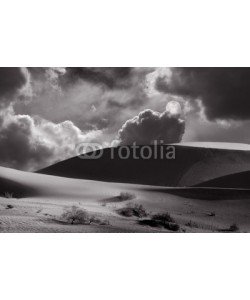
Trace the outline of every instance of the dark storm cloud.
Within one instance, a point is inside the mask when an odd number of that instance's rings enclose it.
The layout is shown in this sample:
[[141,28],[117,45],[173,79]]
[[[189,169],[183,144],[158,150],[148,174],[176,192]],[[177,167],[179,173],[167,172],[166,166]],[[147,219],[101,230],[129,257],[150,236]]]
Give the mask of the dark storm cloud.
[[243,120],[250,119],[250,68],[171,68],[171,76],[159,77],[156,81],[156,89],[161,92],[187,97],[191,99],[200,99],[204,107],[204,111],[208,119],[212,120],[219,119],[226,119]]
[[28,79],[27,77],[27,73],[21,68],[0,68],[0,100],[3,104],[3,102],[8,103],[12,101],[11,97],[12,97],[26,84]]
[[66,78],[69,82],[74,81],[80,79],[97,84],[101,84],[109,88],[119,88],[126,87],[130,84],[130,80],[133,68],[125,67],[108,67],[104,68],[92,67],[86,67],[78,68],[70,67],[66,69],[66,73],[64,79]]
[[166,110],[165,112],[161,113],[148,109],[147,109],[139,113],[139,115],[129,120],[127,120],[118,133],[118,143],[121,145],[130,145],[135,142],[139,145],[147,145],[151,144],[155,141],[162,141],[165,143],[176,143],[180,142],[184,133],[185,127],[185,122],[181,118],[179,114],[172,114],[171,111]]

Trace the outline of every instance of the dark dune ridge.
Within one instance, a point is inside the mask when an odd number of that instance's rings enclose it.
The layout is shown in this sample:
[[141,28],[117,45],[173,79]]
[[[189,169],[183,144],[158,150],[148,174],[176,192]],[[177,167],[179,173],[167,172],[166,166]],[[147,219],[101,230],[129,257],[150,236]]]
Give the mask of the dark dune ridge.
[[198,187],[218,187],[225,188],[244,189],[250,189],[250,171],[244,171],[246,172],[242,172],[228,175],[213,179],[196,185]]
[[[175,159],[161,159],[160,152],[160,146],[157,147],[157,158],[143,159],[140,156],[141,147],[136,150],[136,155],[139,159],[133,158],[131,146],[130,156],[126,159],[120,158],[118,154],[119,147],[112,150],[109,148],[104,149],[103,154],[99,159],[82,159],[75,157],[58,163],[38,171],[38,173],[53,175],[64,177],[105,181],[112,182],[119,182],[161,186],[178,187],[193,186],[218,177],[243,171],[250,170],[250,151],[243,150],[221,149],[175,145]],[[111,157],[111,150],[114,154],[113,159]],[[150,146],[153,152],[155,146]]]
[[199,186],[201,187],[193,187],[163,188],[159,189],[155,188],[150,190],[152,191],[170,194],[183,197],[186,198],[192,199],[207,200],[217,200],[215,201],[222,200],[231,200],[250,199],[250,189],[244,188],[231,188],[227,187],[223,188],[219,187],[205,187]]

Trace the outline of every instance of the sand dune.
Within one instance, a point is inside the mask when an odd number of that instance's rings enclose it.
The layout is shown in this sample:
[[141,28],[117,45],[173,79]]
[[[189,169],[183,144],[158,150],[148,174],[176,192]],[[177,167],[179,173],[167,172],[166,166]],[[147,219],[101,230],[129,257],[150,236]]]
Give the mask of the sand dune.
[[[250,151],[234,149],[222,149],[177,145],[176,150],[176,160],[153,159],[147,160],[129,158],[125,160],[118,158],[117,151],[114,160],[110,159],[110,149],[105,149],[102,158],[97,160],[82,160],[76,157],[51,166],[37,173],[23,172],[12,169],[0,167],[0,232],[171,232],[173,227],[155,226],[156,222],[153,218],[155,214],[164,214],[168,213],[178,226],[178,232],[226,232],[231,231],[250,232],[250,225],[248,213],[250,206],[249,172],[241,172],[250,169]],[[64,211],[69,209],[73,206],[85,210],[96,219],[102,222],[82,225],[72,225],[61,220]],[[140,204],[146,213],[144,217],[136,215],[125,216],[119,212],[126,210],[134,212],[134,207],[140,208]]]
[[[39,171],[40,173],[73,178],[88,179],[115,182],[123,182],[141,184],[164,186],[192,186],[214,178],[238,172],[246,171],[250,170],[250,151],[241,149],[248,149],[246,145],[245,147],[240,146],[240,150],[235,146],[230,149],[226,143],[224,148],[222,148],[223,143],[220,143],[220,149],[216,148],[217,143],[213,148],[199,147],[195,146],[175,145],[175,159],[161,159],[159,154],[156,158],[146,159],[133,159],[132,155],[127,159],[121,159],[118,155],[118,147],[114,151],[114,159],[111,159],[110,148],[105,149],[101,158],[92,160],[80,159],[77,157],[63,161]],[[140,157],[139,152],[139,148],[136,155]]]
[[209,187],[216,187],[225,188],[244,189],[250,189],[250,171],[244,171],[246,172],[242,172],[228,175],[216,178],[213,179],[205,182],[203,182],[196,186]]
[[[15,185],[17,193],[19,188],[25,187],[28,192],[25,197],[11,198],[0,197],[0,232],[173,232],[163,227],[153,227],[139,223],[140,219],[134,216],[129,217],[121,216],[117,211],[132,205],[142,205],[149,215],[147,218],[158,213],[169,213],[179,226],[178,232],[212,232],[227,231],[232,224],[236,223],[240,232],[250,232],[250,224],[247,212],[250,207],[250,201],[246,201],[248,194],[234,200],[230,197],[232,190],[225,189],[226,193],[222,198],[214,189],[212,201],[201,196],[206,194],[206,188],[199,189],[195,188],[169,189],[161,187],[146,185],[104,182],[87,180],[65,178],[47,175],[24,172],[6,168],[0,168],[0,177]],[[60,217],[64,211],[72,206],[76,206],[99,218],[108,222],[103,225],[98,224],[82,225],[71,225],[60,222]],[[0,196],[7,192],[12,193],[10,185],[0,185]],[[133,195],[128,199],[121,199],[119,196],[121,192]]]

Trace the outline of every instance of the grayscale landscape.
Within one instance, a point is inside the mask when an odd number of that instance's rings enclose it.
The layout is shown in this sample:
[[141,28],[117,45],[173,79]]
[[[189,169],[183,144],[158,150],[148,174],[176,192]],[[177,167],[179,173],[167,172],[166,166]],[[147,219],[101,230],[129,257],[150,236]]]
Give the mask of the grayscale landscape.
[[[221,148],[223,144],[210,145],[221,149],[202,147],[196,145],[178,145],[179,150],[194,153],[192,161],[187,159],[183,174],[180,170],[171,169],[170,175],[167,167],[161,172],[161,176],[168,177],[169,183],[174,178],[178,178],[178,183],[173,181],[171,187],[163,186],[161,181],[154,185],[142,185],[143,177],[147,183],[147,176],[138,169],[133,183],[126,183],[130,177],[122,179],[122,171],[117,171],[118,181],[122,180],[126,182],[108,182],[103,169],[99,168],[101,163],[95,160],[81,160],[77,157],[50,167],[38,173],[20,171],[13,169],[0,167],[0,190],[1,194],[0,209],[0,232],[7,232],[250,232],[249,214],[250,202],[249,166],[250,162],[250,150],[236,150],[237,145],[231,145],[230,149]],[[85,163],[91,163],[98,180],[68,178],[72,170],[76,170],[74,163],[78,164],[79,169],[87,172],[84,167]],[[62,165],[63,172],[65,177],[58,177],[59,165]],[[109,163],[110,169],[116,162]],[[144,160],[141,164],[146,164],[149,162]],[[100,173],[104,180],[100,181]],[[89,177],[87,173],[81,177]],[[48,175],[44,173],[50,173],[55,175]],[[128,170],[132,173],[136,170]],[[179,160],[177,156],[175,163]],[[107,172],[107,176],[112,172]],[[76,219],[71,218],[75,215]]]
[[250,68],[143,68],[117,67],[97,68],[81,67],[39,68],[0,68],[0,232],[145,232],[178,233],[201,232],[250,232],[249,210],[250,206]]

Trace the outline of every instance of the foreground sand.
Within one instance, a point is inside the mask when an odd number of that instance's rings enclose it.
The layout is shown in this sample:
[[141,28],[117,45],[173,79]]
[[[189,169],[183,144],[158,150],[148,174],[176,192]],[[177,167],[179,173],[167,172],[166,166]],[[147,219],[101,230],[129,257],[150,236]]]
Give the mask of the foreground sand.
[[[249,212],[250,202],[247,198],[230,200],[228,199],[217,199],[209,200],[193,199],[166,193],[166,189],[157,187],[150,186],[92,181],[64,178],[46,175],[23,172],[4,168],[0,168],[0,178],[4,178],[25,185],[31,186],[36,195],[18,199],[1,197],[0,200],[0,232],[172,232],[163,228],[156,228],[144,225],[140,225],[137,217],[125,217],[118,214],[116,210],[129,204],[142,204],[149,214],[168,212],[180,227],[179,232],[218,232],[222,229],[227,229],[231,225],[235,223],[239,228],[239,232],[250,232]],[[108,221],[109,225],[90,224],[92,225],[73,225],[60,222],[60,217],[65,209],[69,208],[73,205],[85,209],[90,213],[103,220]],[[135,195],[134,199],[122,201],[117,197],[121,192],[127,192]],[[14,208],[7,208],[10,204]]]

